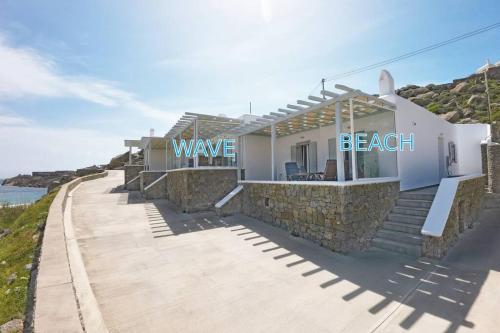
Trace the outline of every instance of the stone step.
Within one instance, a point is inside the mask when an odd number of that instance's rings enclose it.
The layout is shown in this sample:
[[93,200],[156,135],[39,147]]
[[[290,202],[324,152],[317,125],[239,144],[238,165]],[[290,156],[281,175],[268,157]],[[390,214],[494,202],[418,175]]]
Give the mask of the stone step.
[[428,214],[429,210],[429,208],[408,207],[402,206],[395,206],[392,211],[394,213],[408,215],[424,216],[425,218]]
[[406,223],[419,225],[420,227],[425,221],[426,217],[424,216],[409,215],[393,213],[389,213],[388,220],[392,222]]
[[403,232],[412,234],[417,235],[421,235],[421,226],[413,224],[385,221],[383,225],[381,230],[387,230]]
[[429,193],[425,193],[405,192],[400,192],[399,198],[403,199],[416,200],[426,200],[431,201],[434,199],[435,195],[435,194]]
[[422,236],[405,232],[396,231],[384,229],[383,228],[378,231],[376,236],[377,238],[386,239],[403,243],[408,244],[421,245],[422,243]]
[[374,247],[404,254],[417,257],[420,257],[422,253],[422,247],[419,245],[411,244],[407,244],[396,241],[386,239],[378,238],[374,238],[372,243]]
[[430,208],[432,204],[432,201],[428,200],[424,200],[406,199],[398,199],[396,205],[397,203],[397,206],[411,207],[422,208]]

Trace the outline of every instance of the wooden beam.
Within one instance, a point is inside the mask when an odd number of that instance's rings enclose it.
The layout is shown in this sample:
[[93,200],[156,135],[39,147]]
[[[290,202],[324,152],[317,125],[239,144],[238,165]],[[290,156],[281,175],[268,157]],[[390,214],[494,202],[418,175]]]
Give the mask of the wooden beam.
[[291,114],[295,112],[295,111],[292,110],[279,108],[278,111],[286,114]]
[[310,96],[309,94],[308,99],[319,102],[324,102],[328,100],[320,97],[319,97],[311,95]]
[[289,104],[287,104],[287,108],[296,110],[301,111],[307,109],[305,108],[300,106]]
[[312,107],[310,106],[313,106],[317,104],[315,103],[314,103],[302,100],[297,100],[297,103],[303,105]]
[[331,97],[338,97],[339,95],[339,94],[326,90],[321,90],[320,94],[321,93],[323,95]]

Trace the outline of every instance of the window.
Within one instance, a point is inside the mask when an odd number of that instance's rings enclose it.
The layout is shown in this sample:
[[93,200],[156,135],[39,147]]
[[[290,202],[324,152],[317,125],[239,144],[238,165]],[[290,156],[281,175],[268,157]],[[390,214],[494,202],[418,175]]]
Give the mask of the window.
[[450,141],[448,144],[449,153],[449,157],[450,163],[457,163],[456,150],[456,144],[455,146],[454,142]]

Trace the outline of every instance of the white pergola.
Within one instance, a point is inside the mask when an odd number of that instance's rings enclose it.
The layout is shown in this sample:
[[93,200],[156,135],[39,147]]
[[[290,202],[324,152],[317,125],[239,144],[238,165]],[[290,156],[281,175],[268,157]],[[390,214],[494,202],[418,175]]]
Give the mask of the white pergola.
[[[271,154],[272,180],[276,180],[276,165],[275,160],[276,138],[324,126],[336,124],[336,133],[341,133],[343,121],[350,121],[350,132],[354,137],[354,117],[364,117],[380,111],[385,112],[389,111],[394,112],[396,107],[394,104],[356,89],[337,84],[335,88],[341,90],[342,94],[326,90],[320,91],[323,97],[313,96],[308,96],[308,100],[297,100],[297,104],[289,104],[284,108],[279,108],[277,112],[271,112],[249,123],[243,123],[223,134],[238,137],[249,134],[271,135]],[[345,181],[343,159],[337,158],[338,181]],[[352,154],[352,160],[353,180],[357,180],[356,154]],[[340,148],[337,144],[337,156],[341,156]]]
[[[186,112],[169,131],[165,136],[166,140],[175,139],[194,139],[195,144],[199,138],[206,139],[212,139],[217,137],[224,133],[229,131],[238,126],[242,123],[242,120],[238,119],[221,116],[215,116],[190,112]],[[198,156],[195,154],[193,166],[198,168]]]
[[131,165],[132,161],[132,148],[140,148],[142,147],[141,142],[141,140],[127,139],[125,139],[124,142],[124,146],[129,148],[129,165]]

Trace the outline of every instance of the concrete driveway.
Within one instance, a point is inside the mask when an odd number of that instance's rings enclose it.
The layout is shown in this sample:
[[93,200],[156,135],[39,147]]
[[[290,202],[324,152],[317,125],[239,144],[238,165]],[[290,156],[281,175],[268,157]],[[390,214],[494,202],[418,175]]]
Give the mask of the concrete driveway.
[[447,332],[464,331],[493,332],[499,327],[500,295],[500,239],[499,208],[486,210],[478,227],[468,232],[451,254],[442,263],[424,259],[418,260],[385,252],[370,251],[345,255],[334,253],[305,240],[291,236],[282,230],[241,215],[220,219],[212,213],[180,214],[169,208],[165,201],[144,202],[137,193],[129,193],[120,189],[123,182],[123,172],[113,170],[108,177],[84,183],[73,194],[72,214],[75,231],[91,284],[107,326],[113,332],[404,332]]

